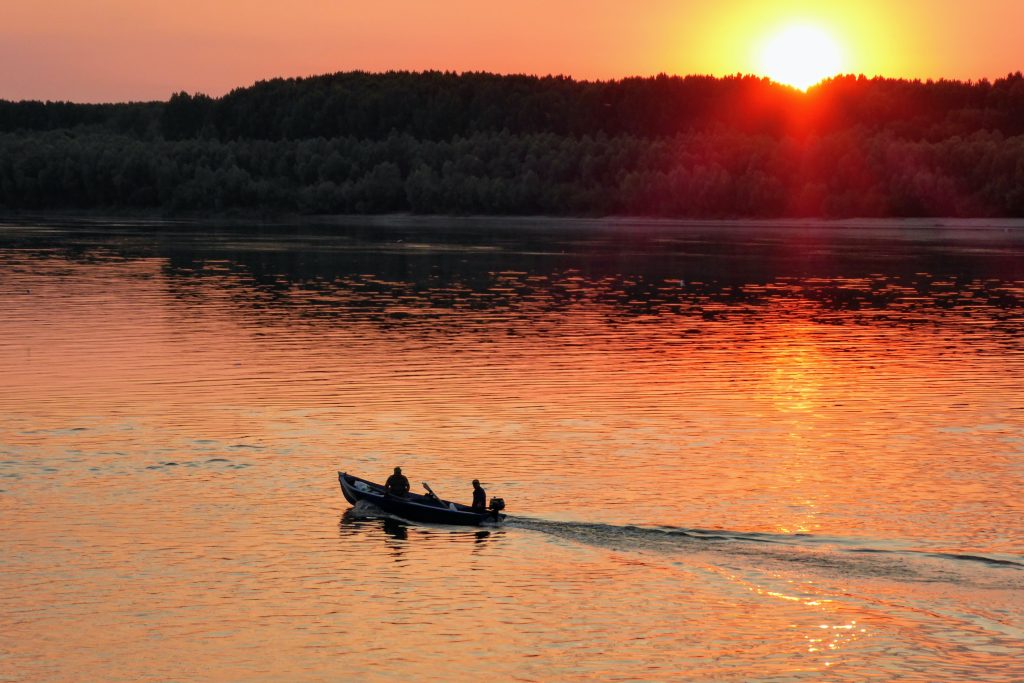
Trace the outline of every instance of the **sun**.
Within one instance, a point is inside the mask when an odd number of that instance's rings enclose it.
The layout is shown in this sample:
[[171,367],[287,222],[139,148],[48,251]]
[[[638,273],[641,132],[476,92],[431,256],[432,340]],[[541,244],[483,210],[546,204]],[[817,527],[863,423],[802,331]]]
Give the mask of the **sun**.
[[791,24],[771,35],[762,43],[757,62],[759,71],[773,80],[805,91],[811,86],[842,71],[844,64],[843,54],[839,44],[827,31],[813,24]]

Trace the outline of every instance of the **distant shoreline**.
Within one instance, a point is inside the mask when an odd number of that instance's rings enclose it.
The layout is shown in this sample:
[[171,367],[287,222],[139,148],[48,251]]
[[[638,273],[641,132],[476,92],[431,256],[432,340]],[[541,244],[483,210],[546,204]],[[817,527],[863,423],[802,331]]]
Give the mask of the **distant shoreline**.
[[475,228],[510,230],[552,230],[670,232],[713,230],[757,230],[780,231],[822,229],[829,232],[904,233],[933,232],[979,236],[984,233],[1024,238],[1024,218],[969,218],[947,217],[917,218],[775,218],[767,219],[733,218],[684,219],[636,216],[573,217],[542,215],[424,215],[405,213],[370,214],[278,215],[247,215],[241,214],[169,216],[158,212],[75,211],[61,212],[0,212],[0,229],[29,227],[33,222],[42,227],[84,228],[99,227],[165,228],[199,226],[214,226],[229,229],[257,228],[262,229],[305,227],[378,227],[382,229],[424,229],[439,230],[447,227],[465,231]]
[[178,93],[165,102],[83,105],[55,102],[0,102],[0,207],[13,211],[151,212],[170,218],[208,215],[250,217],[414,214],[445,216],[646,216],[670,219],[816,217],[1024,216],[1024,73],[988,82],[919,82],[841,76],[802,93],[758,77],[652,77],[597,83],[486,74],[348,72],[301,79],[274,79],[236,90],[220,98]]

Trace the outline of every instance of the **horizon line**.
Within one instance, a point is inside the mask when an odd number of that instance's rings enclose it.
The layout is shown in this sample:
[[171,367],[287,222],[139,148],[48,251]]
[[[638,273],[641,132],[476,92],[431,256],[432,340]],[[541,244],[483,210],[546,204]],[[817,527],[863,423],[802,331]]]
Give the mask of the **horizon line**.
[[975,86],[985,83],[991,84],[1023,75],[1022,70],[1010,71],[1001,76],[965,79],[941,77],[930,77],[888,76],[879,74],[869,75],[862,73],[840,73],[824,78],[805,89],[774,80],[766,75],[739,71],[727,74],[695,73],[672,73],[664,71],[645,75],[639,74],[610,78],[582,78],[564,73],[503,72],[483,70],[429,69],[416,70],[402,69],[369,70],[365,69],[349,69],[300,75],[288,76],[283,75],[260,78],[245,85],[237,85],[218,95],[211,95],[200,90],[191,91],[184,89],[172,90],[165,99],[87,100],[55,99],[8,99],[0,96],[0,102],[16,103],[69,104],[104,106],[110,105],[166,103],[172,97],[183,93],[194,97],[203,96],[217,101],[234,92],[277,81],[300,81],[354,74],[373,76],[402,75],[425,75],[436,74],[460,77],[473,75],[492,76],[503,78],[559,79],[585,84],[606,84],[634,80],[654,80],[662,77],[683,80],[694,78],[719,80],[748,79],[764,81],[799,94],[806,94],[822,85],[838,80],[853,79],[859,81],[887,81],[924,84],[947,83]]

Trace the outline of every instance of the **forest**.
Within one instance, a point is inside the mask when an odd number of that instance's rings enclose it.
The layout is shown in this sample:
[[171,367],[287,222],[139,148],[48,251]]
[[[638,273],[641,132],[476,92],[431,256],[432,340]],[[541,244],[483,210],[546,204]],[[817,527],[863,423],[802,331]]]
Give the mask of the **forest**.
[[1024,216],[1024,76],[1018,72],[993,81],[915,81],[845,76],[827,80],[805,93],[758,77],[663,76],[592,82],[562,77],[505,76],[482,73],[349,72],[314,77],[263,81],[216,98],[179,92],[164,102],[92,104],[0,100],[0,208],[8,211],[71,210],[149,211],[163,213],[327,214],[400,212],[470,214],[625,215],[701,218],[731,217]]

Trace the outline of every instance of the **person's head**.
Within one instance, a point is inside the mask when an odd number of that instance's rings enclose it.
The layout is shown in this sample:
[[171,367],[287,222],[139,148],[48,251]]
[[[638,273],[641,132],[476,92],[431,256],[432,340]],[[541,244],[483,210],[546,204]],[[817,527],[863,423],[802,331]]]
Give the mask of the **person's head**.
[[472,482],[473,487],[476,488],[480,488],[480,484],[479,480],[475,479]]
[[401,475],[401,468],[396,466],[394,469],[394,474],[397,475]]

